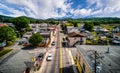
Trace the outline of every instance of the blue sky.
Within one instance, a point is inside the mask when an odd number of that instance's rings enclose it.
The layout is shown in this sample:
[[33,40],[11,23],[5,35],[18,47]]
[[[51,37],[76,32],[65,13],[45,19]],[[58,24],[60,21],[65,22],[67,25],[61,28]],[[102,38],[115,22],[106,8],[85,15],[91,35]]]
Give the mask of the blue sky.
[[11,17],[25,16],[30,17],[43,19],[52,18],[61,18],[66,17],[64,18],[68,17],[75,18],[94,17],[120,17],[120,0],[0,0],[0,15],[13,16]]

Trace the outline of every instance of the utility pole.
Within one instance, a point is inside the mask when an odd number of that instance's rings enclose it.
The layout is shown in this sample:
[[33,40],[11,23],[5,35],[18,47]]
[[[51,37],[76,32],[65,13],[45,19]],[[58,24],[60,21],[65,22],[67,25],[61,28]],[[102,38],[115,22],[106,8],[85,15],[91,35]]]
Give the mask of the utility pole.
[[[87,52],[91,52],[89,55],[92,60],[94,60],[93,64],[94,68],[94,73],[100,73],[102,65],[101,67],[100,63],[100,59],[104,56],[102,56],[95,50],[90,50]],[[101,68],[96,68],[99,67]]]

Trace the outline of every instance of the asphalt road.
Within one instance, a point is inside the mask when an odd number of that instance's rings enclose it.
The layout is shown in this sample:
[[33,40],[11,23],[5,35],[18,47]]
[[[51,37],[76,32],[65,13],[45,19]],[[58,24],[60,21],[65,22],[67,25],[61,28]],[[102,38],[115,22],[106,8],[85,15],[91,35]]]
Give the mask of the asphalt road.
[[[59,55],[60,57],[59,52],[59,45],[60,43],[58,38],[59,36],[58,30],[57,30],[54,40],[56,42],[55,46],[49,47],[52,48],[48,50],[48,54],[51,53],[53,58],[51,61],[46,61],[45,59],[44,64],[45,62],[44,69],[42,71],[42,73],[59,73]],[[57,26],[57,28],[58,28],[58,27]],[[45,58],[46,58],[46,57],[45,56]]]
[[[42,73],[74,73],[73,70],[72,64],[71,61],[72,58],[70,56],[68,52],[68,48],[66,48],[62,47],[61,43],[62,45],[62,39],[64,36],[64,34],[62,33],[60,33],[60,29],[61,31],[60,26],[57,26],[57,33],[56,33],[54,41],[56,42],[56,45],[51,47],[52,48],[48,50],[48,53],[50,53],[54,56],[53,57],[52,61],[44,61],[45,65],[44,66],[44,70],[43,68]],[[59,68],[62,67],[61,69]]]
[[[73,67],[72,63],[72,59],[71,61],[72,57],[71,59],[69,52],[68,54],[68,48],[66,47],[62,47],[62,73],[74,73],[73,69],[72,65]],[[60,33],[61,41],[62,43],[63,41],[63,39],[65,35],[62,33]]]

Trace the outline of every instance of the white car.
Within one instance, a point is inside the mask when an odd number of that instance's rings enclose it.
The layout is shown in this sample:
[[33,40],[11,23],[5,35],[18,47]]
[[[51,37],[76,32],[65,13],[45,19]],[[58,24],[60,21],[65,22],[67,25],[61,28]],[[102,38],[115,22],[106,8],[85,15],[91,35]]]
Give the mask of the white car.
[[47,59],[47,61],[51,61],[52,59],[52,54],[48,54]]

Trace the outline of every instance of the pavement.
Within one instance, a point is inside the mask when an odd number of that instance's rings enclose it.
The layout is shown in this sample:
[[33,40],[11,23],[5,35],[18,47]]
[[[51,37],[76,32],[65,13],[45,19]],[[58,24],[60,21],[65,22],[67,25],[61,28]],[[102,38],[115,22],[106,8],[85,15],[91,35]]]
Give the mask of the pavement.
[[23,73],[24,71],[27,67],[31,68],[33,66],[33,62],[32,64],[31,59],[33,55],[26,52],[27,51],[22,50],[18,50],[16,51],[3,60],[0,64],[0,73]]

